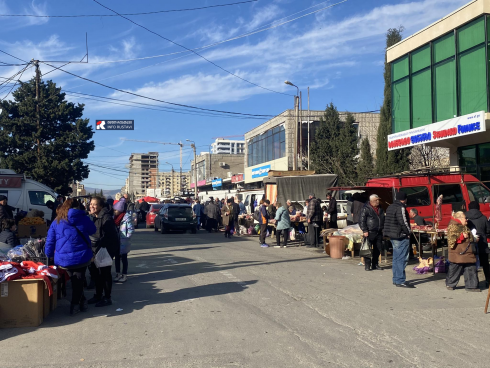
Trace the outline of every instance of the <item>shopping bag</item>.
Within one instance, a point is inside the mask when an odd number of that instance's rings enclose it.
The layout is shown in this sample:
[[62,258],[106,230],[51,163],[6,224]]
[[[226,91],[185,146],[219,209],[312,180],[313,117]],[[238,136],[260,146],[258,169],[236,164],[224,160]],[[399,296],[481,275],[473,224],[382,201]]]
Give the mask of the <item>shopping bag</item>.
[[296,232],[294,228],[291,228],[290,232],[289,233],[289,239],[292,241],[296,240]]
[[367,257],[371,258],[372,254],[371,253],[371,248],[369,239],[366,237],[364,237],[363,240],[359,253],[359,256],[362,257]]
[[112,259],[109,254],[106,248],[100,248],[95,257],[95,258],[94,262],[97,268],[107,267],[112,265]]

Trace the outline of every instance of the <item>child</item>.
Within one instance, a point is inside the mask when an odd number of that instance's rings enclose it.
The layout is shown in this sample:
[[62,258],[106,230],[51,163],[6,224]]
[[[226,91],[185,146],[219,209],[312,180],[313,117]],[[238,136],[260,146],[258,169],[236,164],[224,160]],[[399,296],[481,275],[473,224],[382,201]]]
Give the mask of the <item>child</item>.
[[[125,205],[125,198],[121,198],[113,207],[114,213],[114,221],[119,230],[120,242],[120,254],[115,256],[115,261],[116,273],[115,282],[122,283],[127,282],[128,263],[128,259],[127,257],[130,250],[130,238],[134,230],[131,211],[126,212],[124,211]],[[123,266],[122,275],[120,272],[121,260]]]

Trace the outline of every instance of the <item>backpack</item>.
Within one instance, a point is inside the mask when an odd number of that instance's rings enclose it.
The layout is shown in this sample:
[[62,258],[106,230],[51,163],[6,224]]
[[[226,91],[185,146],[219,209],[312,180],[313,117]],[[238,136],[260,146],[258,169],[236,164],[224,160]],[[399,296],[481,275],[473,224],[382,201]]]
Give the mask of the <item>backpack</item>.
[[255,220],[259,222],[261,222],[261,216],[262,218],[260,211],[261,210],[256,210],[253,215],[254,220]]
[[120,237],[124,239],[129,239],[132,235],[134,231],[134,227],[132,219],[132,211],[127,211],[122,221],[121,222],[119,231],[120,233]]

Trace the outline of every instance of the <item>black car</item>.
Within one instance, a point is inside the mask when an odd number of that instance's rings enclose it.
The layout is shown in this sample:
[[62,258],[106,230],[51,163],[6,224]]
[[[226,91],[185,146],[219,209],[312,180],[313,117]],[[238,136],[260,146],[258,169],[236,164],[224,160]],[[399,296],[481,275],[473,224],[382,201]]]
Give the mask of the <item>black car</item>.
[[164,205],[157,214],[154,220],[154,228],[157,232],[159,228],[162,234],[167,233],[172,230],[184,230],[182,231],[190,230],[194,234],[196,233],[197,221],[195,214],[193,213],[191,205],[187,204],[164,204]]

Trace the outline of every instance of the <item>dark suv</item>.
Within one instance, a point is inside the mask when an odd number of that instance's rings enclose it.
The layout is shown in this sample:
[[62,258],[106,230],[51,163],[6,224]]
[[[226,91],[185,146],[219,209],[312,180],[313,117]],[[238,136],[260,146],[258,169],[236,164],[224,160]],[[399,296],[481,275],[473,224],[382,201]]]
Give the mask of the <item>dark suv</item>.
[[154,227],[157,232],[159,228],[162,234],[169,232],[171,230],[184,230],[182,231],[190,230],[192,234],[196,233],[197,221],[195,214],[193,213],[191,205],[187,204],[164,204],[154,219]]

